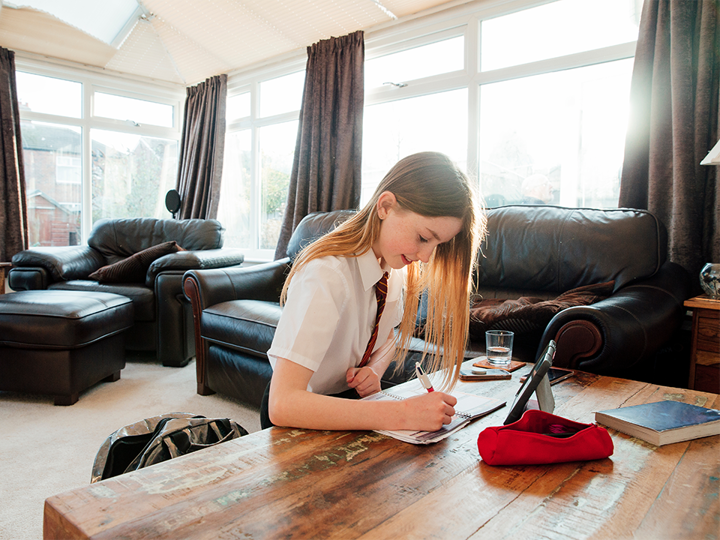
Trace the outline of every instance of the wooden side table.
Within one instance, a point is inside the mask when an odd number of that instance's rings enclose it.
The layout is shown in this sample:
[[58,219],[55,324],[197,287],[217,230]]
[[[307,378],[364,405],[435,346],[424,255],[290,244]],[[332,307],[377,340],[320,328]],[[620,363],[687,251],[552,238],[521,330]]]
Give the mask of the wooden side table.
[[0,262],[0,294],[5,294],[5,284],[6,276],[12,266],[11,262]]
[[685,301],[683,305],[693,309],[691,360],[688,387],[692,389],[720,394],[720,300],[703,295]]

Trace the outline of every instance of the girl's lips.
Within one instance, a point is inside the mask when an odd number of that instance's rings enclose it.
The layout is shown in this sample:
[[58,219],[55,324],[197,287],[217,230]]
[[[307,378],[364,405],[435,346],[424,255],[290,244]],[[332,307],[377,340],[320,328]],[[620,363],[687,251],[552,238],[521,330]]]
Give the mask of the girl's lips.
[[413,262],[409,260],[403,255],[401,255],[402,260],[405,265],[408,265],[412,263]]

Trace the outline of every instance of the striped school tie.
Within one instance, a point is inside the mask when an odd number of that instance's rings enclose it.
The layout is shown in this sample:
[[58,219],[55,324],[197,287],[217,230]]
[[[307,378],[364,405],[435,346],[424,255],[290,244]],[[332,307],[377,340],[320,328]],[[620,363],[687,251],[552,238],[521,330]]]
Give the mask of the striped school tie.
[[377,313],[373,332],[367,346],[359,367],[362,367],[366,365],[371,355],[376,342],[378,334],[379,322],[385,306],[387,294],[387,288],[388,272],[385,272],[380,280],[375,284],[375,291],[377,302]]

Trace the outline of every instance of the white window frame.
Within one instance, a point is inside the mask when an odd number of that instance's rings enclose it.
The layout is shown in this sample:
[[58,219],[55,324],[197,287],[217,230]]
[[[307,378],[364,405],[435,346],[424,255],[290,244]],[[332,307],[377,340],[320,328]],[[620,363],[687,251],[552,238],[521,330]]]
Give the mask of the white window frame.
[[[27,120],[64,125],[81,128],[82,144],[82,163],[81,242],[86,242],[92,227],[92,177],[91,129],[98,129],[173,140],[180,143],[184,105],[186,91],[185,86],[132,76],[113,75],[99,69],[79,66],[70,62],[54,61],[29,53],[18,51],[15,57],[15,66],[17,71],[78,82],[82,84],[82,111],[81,118],[75,118],[29,111],[21,111],[21,120]],[[173,106],[173,128],[148,125],[135,125],[129,122],[93,116],[93,97],[95,91],[161,103]]]

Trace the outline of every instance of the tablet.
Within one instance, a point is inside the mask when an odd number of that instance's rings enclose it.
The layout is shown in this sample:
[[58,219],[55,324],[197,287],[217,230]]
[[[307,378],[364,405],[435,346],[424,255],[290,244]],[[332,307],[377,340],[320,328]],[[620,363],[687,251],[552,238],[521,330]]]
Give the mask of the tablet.
[[527,378],[518,391],[515,397],[509,413],[503,425],[507,425],[520,419],[531,396],[536,391],[547,374],[555,355],[556,345],[554,341],[550,340],[548,344],[533,367]]

